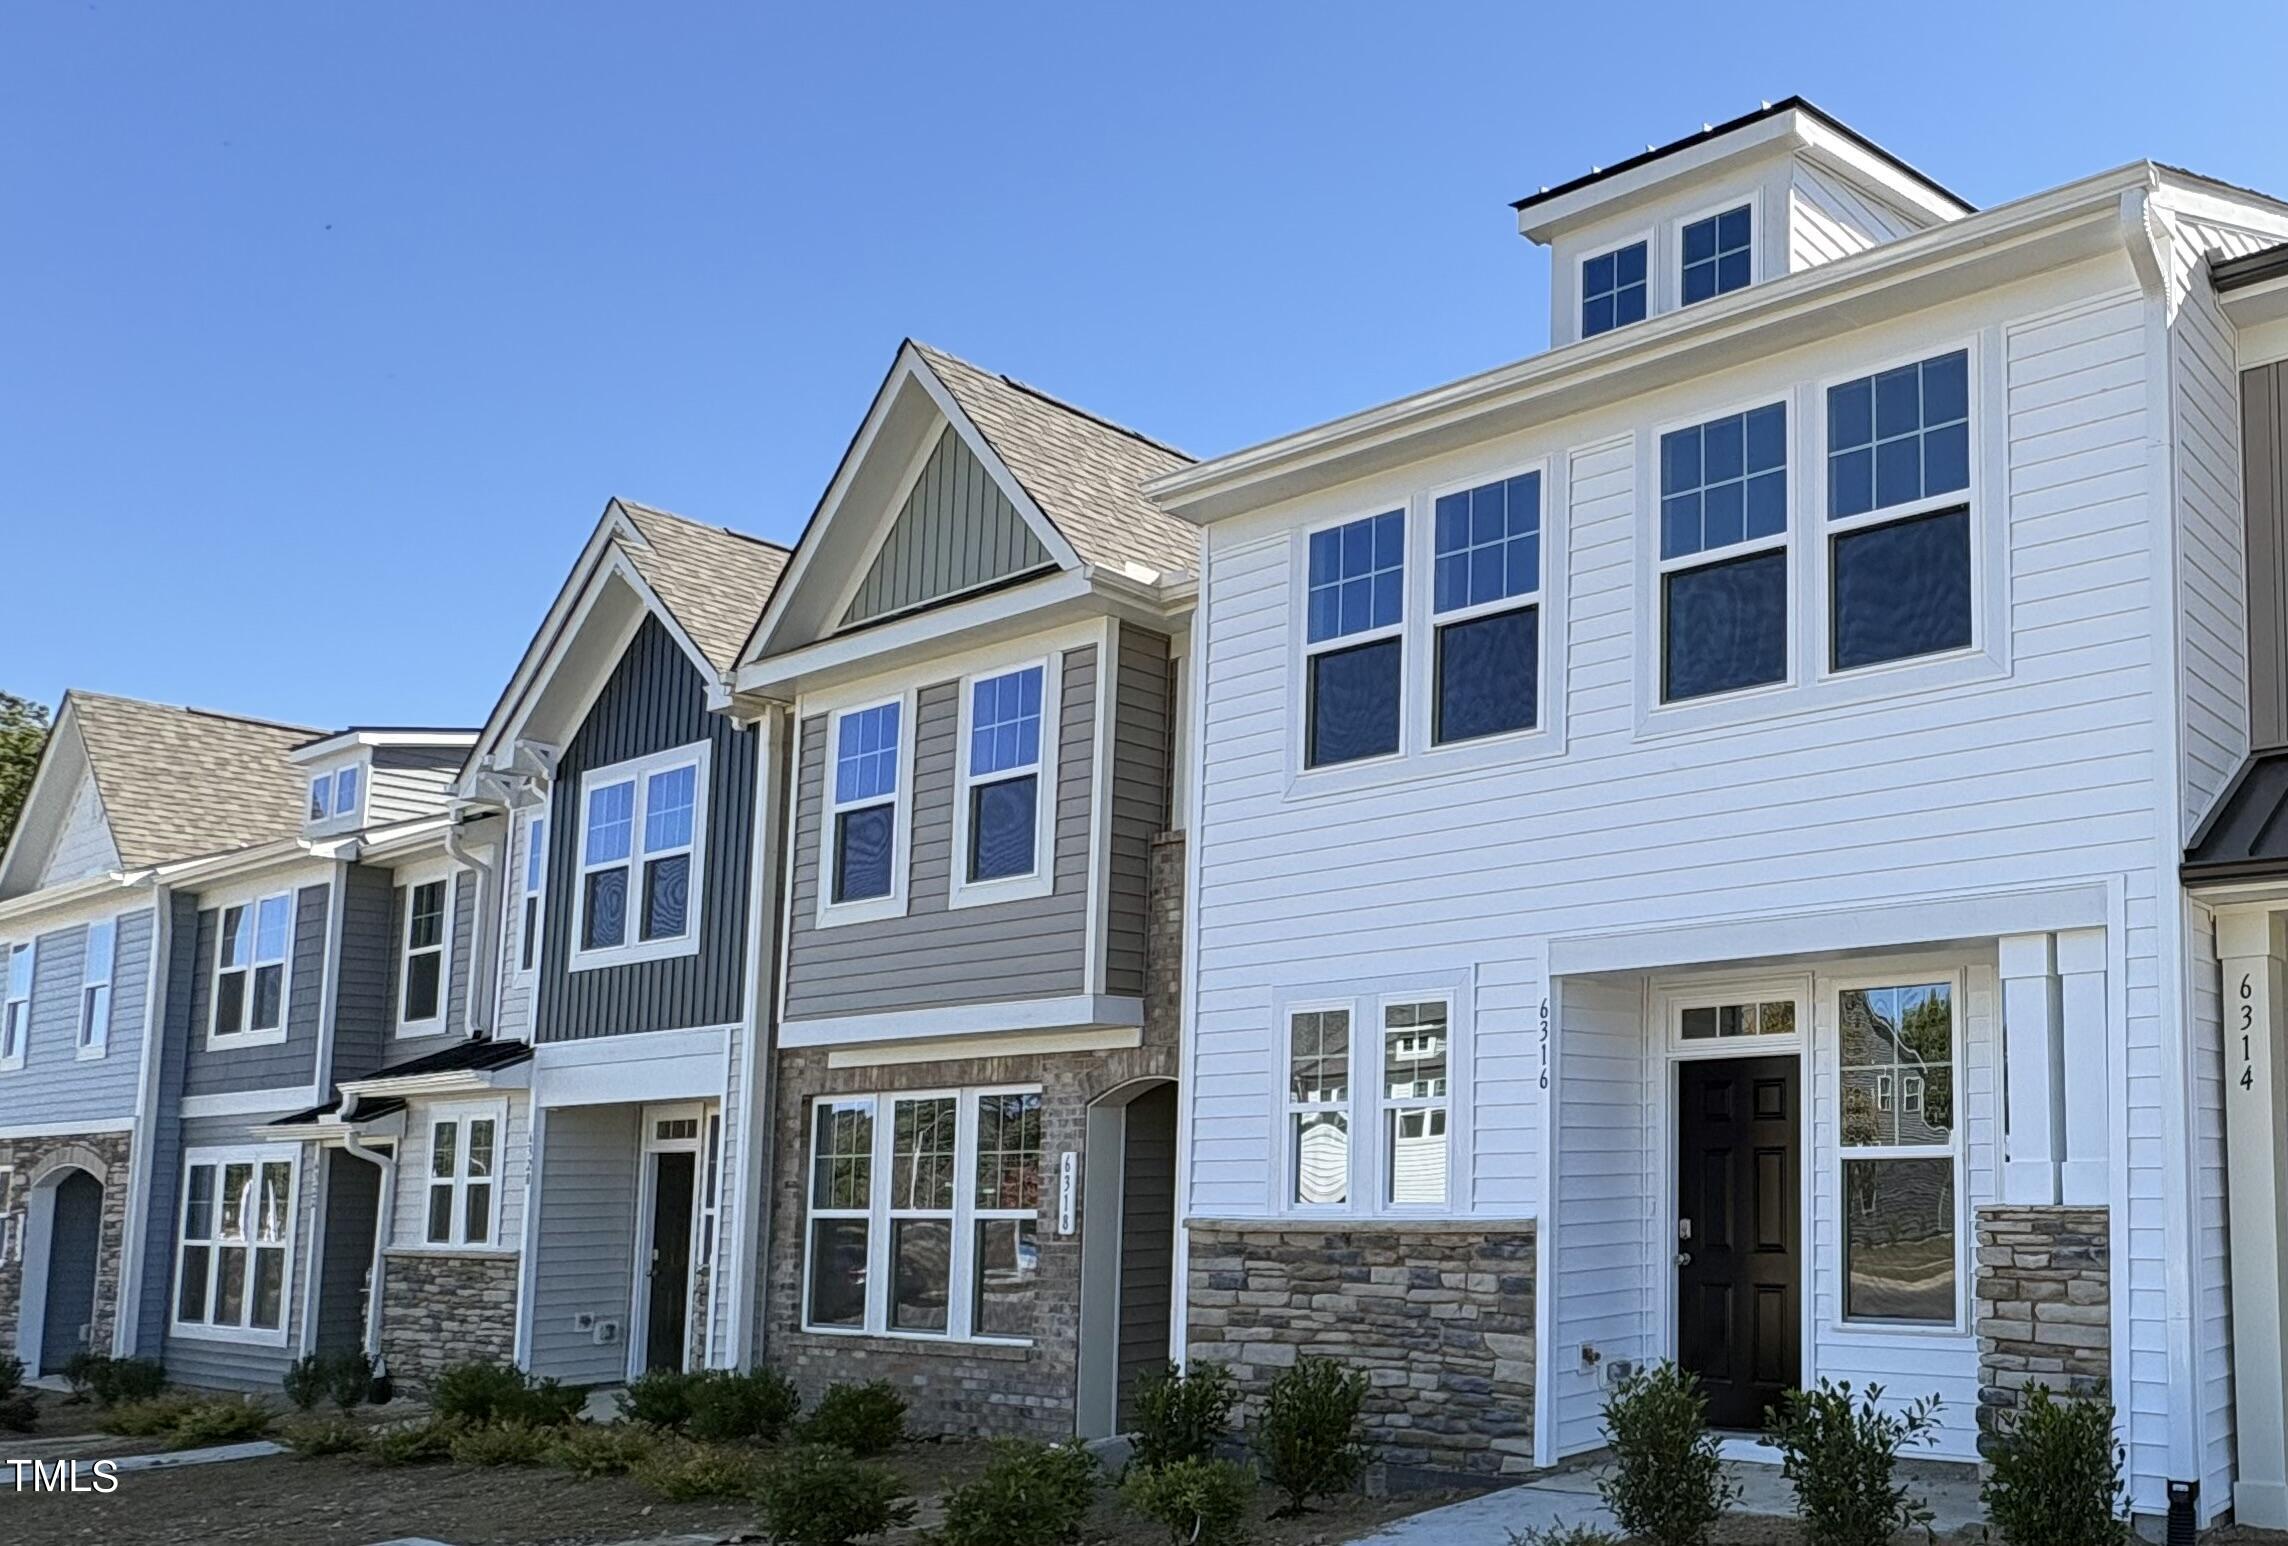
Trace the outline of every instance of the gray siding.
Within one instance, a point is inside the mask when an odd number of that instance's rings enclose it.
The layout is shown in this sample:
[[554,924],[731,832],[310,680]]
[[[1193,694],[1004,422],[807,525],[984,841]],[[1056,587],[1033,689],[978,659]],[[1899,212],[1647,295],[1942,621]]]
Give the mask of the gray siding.
[[196,929],[197,973],[193,985],[184,1093],[191,1096],[304,1087],[314,1082],[322,1005],[327,988],[325,973],[330,886],[321,884],[302,887],[298,894],[287,989],[286,1038],[281,1042],[259,1046],[210,1048],[206,1045],[217,938],[218,909],[201,909]]
[[2288,744],[2288,364],[2275,364],[2244,371],[2241,375],[2248,603],[2251,745],[2261,748]]
[[844,627],[1050,565],[1051,557],[1000,487],[948,425],[916,481],[842,618]]
[[1159,633],[1123,623],[1118,634],[1117,684],[1112,744],[1111,821],[1105,986],[1109,993],[1140,996],[1144,990],[1152,843],[1169,824],[1172,688],[1168,639]]
[[[322,1256],[316,1242],[317,1152],[315,1145],[280,1146],[280,1153],[297,1155],[295,1220],[285,1316],[286,1340],[283,1344],[216,1340],[166,1333],[162,1357],[171,1382],[199,1387],[274,1392],[288,1367],[300,1356],[300,1328],[314,1263]],[[153,1216],[165,1215],[167,1244],[151,1266],[171,1297],[179,1258],[176,1234],[181,1212],[181,1158],[184,1151],[209,1146],[238,1147],[248,1144],[248,1130],[289,1111],[193,1120],[182,1123],[172,1190],[153,1193]],[[168,1298],[161,1298],[161,1325],[165,1326]]]
[[819,929],[816,925],[827,717],[815,715],[804,722],[799,767],[786,1001],[788,1020],[1080,993],[1084,987],[1089,821],[1094,754],[1097,651],[1085,646],[1063,654],[1052,888],[1050,895],[958,910],[948,908],[958,728],[958,682],[926,686],[917,694],[908,911],[905,917]]
[[173,1253],[179,1196],[181,1155],[179,1107],[189,1040],[190,1010],[197,964],[196,897],[178,894],[169,898],[171,940],[164,984],[156,1102],[144,1140],[150,1145],[151,1165],[142,1272],[131,1351],[135,1356],[156,1357],[162,1353],[173,1272]]
[[449,787],[467,753],[462,750],[376,747],[371,757],[365,819],[369,827],[442,813],[447,807]]
[[[32,1004],[24,1067],[0,1073],[0,1110],[53,1123],[122,1119],[134,1116],[154,915],[148,907],[118,916],[106,1056],[82,1061],[77,1054],[88,924],[34,934]],[[5,941],[0,941],[0,962],[5,960]]]
[[1125,1115],[1122,1203],[1118,1378],[1118,1416],[1123,1432],[1132,1423],[1135,1386],[1143,1374],[1168,1362],[1174,1276],[1176,1105],[1174,1084],[1154,1088],[1128,1105]]
[[390,1020],[395,977],[397,915],[394,909],[392,872],[371,866],[353,865],[347,868],[343,896],[343,923],[336,1004],[333,1082],[369,1075],[389,1060]]
[[[545,1118],[533,1270],[530,1360],[532,1372],[574,1383],[618,1383],[624,1378],[632,1291],[639,1160],[639,1108],[631,1105],[555,1108]],[[591,1331],[575,1329],[576,1315],[618,1322],[619,1337],[599,1346]]]
[[[705,681],[655,618],[646,619],[560,760],[550,805],[547,909],[535,1020],[536,1040],[553,1041],[738,1022],[744,1013],[744,960],[756,763],[753,734],[707,708]],[[700,878],[700,943],[691,956],[567,973],[578,855],[579,785],[585,771],[703,740],[711,743],[704,873]]]
[[365,1293],[379,1218],[380,1167],[338,1149],[323,1150],[325,1205],[323,1250],[314,1281],[318,1295],[315,1350],[327,1353],[362,1346],[366,1321]]
[[446,1033],[449,1038],[464,1038],[468,1033],[468,1003],[469,977],[473,965],[472,946],[474,941],[476,901],[480,881],[474,872],[458,871],[451,878],[451,929],[447,944],[447,956],[444,986]]

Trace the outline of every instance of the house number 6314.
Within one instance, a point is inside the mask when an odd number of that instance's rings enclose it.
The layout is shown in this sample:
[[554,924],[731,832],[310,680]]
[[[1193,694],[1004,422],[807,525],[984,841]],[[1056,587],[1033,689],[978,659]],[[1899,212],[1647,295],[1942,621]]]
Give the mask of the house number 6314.
[[2242,1070],[2237,1083],[2243,1091],[2252,1091],[2254,1086],[2252,1038],[2254,1028],[2253,973],[2243,972],[2238,983],[2239,1023],[2242,1057]]

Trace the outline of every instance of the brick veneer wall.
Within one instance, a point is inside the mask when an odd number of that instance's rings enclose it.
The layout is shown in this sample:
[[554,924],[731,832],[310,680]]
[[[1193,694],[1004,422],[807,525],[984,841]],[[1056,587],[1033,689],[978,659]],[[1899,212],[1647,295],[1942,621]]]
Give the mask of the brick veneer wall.
[[1980,1358],[1979,1424],[1983,1449],[2002,1415],[2018,1407],[2031,1387],[2042,1384],[2061,1394],[2103,1397],[2110,1395],[2111,1355],[2109,1213],[2104,1207],[1995,1207],[1978,1210],[1976,1288]]
[[422,1389],[444,1368],[467,1362],[507,1363],[513,1358],[518,1259],[515,1253],[451,1253],[420,1251],[386,1252],[380,1346],[393,1380],[403,1387]]
[[[32,1187],[36,1179],[59,1180],[52,1172],[60,1164],[86,1169],[104,1184],[90,1343],[96,1351],[109,1353],[117,1316],[121,1253],[125,1230],[131,1139],[128,1133],[114,1132],[0,1140],[0,1217],[12,1218],[10,1237],[16,1249],[0,1254],[0,1349],[15,1349],[23,1303],[21,1231],[27,1226]],[[167,1262],[158,1262],[150,1270],[169,1271]],[[35,1362],[36,1354],[26,1354],[27,1365]]]
[[1372,1384],[1364,1418],[1377,1461],[1387,1465],[1478,1475],[1514,1474],[1531,1469],[1536,1294],[1534,1225],[1453,1227],[1429,1224],[1345,1229],[1248,1223],[1195,1223],[1190,1227],[1189,1356],[1229,1364],[1253,1406],[1273,1373],[1308,1353],[1366,1370]]

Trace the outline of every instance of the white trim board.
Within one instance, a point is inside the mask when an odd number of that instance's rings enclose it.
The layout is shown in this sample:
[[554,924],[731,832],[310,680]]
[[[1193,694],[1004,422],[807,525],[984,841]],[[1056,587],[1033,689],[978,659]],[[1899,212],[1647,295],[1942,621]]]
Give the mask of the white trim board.
[[783,1049],[870,1043],[900,1043],[952,1037],[993,1035],[1027,1031],[1139,1028],[1144,1024],[1142,998],[1083,994],[1050,998],[952,1005],[925,1009],[803,1019],[782,1023],[777,1041]]
[[533,1102],[542,1107],[720,1099],[727,1043],[736,1025],[636,1033],[543,1044],[535,1048],[531,1082]]
[[287,1115],[322,1104],[327,1093],[320,1085],[307,1086],[184,1096],[179,1103],[178,1115],[183,1120],[250,1115]]

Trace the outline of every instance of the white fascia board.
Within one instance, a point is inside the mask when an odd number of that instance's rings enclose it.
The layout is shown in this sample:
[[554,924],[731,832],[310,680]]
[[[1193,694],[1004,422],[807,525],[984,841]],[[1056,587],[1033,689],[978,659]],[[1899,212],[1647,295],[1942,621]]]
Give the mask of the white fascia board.
[[1164,509],[1200,525],[1255,510],[1459,447],[1620,401],[1750,358],[1858,331],[1884,318],[1971,296],[2012,280],[2124,250],[2123,200],[2143,197],[2156,186],[2157,169],[2140,162],[1648,320],[1153,479],[1144,492]]
[[359,834],[359,842],[353,854],[347,855],[362,863],[388,864],[427,855],[432,851],[443,852],[455,818],[449,815],[438,815]]
[[65,885],[27,893],[0,903],[0,928],[24,917],[39,917],[53,912],[61,922],[66,914],[88,911],[117,910],[119,894],[147,887],[154,876],[152,871],[104,873]]
[[353,836],[336,839],[290,839],[162,868],[154,874],[162,883],[178,891],[202,892],[278,869],[288,872],[274,879],[296,886],[321,878],[324,866],[356,857],[357,843]]
[[919,1010],[801,1019],[781,1023],[777,1042],[784,1048],[831,1047],[1042,1031],[1070,1031],[1137,1028],[1143,1024],[1143,1001],[1138,997],[1080,994],[1051,998],[954,1005]]
[[1545,246],[1577,225],[1615,213],[1636,202],[1656,196],[1677,182],[1705,177],[1740,160],[1807,146],[1802,110],[1792,110],[1744,126],[1732,132],[1668,154],[1556,198],[1537,202],[1517,212],[1520,235]]
[[308,743],[289,752],[288,761],[298,765],[306,765],[361,749],[409,747],[429,747],[466,750],[475,744],[479,735],[478,731],[438,729],[434,730],[351,730]]
[[1947,222],[1973,215],[1975,211],[1927,181],[1904,170],[1898,163],[1870,151],[1862,142],[1838,132],[1816,118],[1798,113],[1800,150],[1886,201],[1937,222]]
[[0,1141],[7,1141],[79,1135],[100,1135],[134,1131],[137,1124],[132,1116],[16,1124],[0,1124]]
[[531,1059],[492,1070],[461,1070],[393,1078],[386,1075],[344,1082],[339,1086],[345,1097],[386,1098],[488,1093],[499,1090],[525,1089],[531,1085]]

